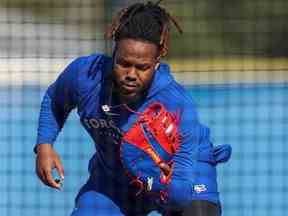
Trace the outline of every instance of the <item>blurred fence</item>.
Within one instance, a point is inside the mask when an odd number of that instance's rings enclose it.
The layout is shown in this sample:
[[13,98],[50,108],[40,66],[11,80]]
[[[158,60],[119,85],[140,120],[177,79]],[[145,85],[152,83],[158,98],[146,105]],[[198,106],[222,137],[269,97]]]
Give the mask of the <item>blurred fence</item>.
[[[287,106],[288,62],[288,44],[286,40],[288,33],[288,1],[282,0],[241,0],[195,0],[191,1],[177,0],[164,0],[161,4],[177,17],[184,30],[184,35],[179,35],[173,30],[169,55],[164,61],[170,61],[175,77],[188,87],[193,97],[199,106],[200,116],[204,123],[211,127],[213,142],[218,143],[226,142],[233,145],[234,155],[231,162],[219,168],[219,183],[225,216],[284,216],[288,210],[287,199],[287,185],[288,171],[286,167],[288,150],[286,146],[288,121],[285,110]],[[81,127],[74,112],[56,143],[56,148],[62,156],[66,174],[64,192],[58,193],[42,185],[34,173],[34,157],[32,150],[35,140],[39,107],[42,95],[47,86],[73,58],[96,52],[111,53],[111,44],[103,38],[103,32],[111,20],[112,15],[118,9],[135,1],[124,0],[120,1],[88,0],[0,0],[0,142],[2,149],[1,153],[0,178],[1,183],[0,214],[4,216],[27,215],[69,215],[73,207],[73,201],[78,189],[86,181],[88,161],[94,150],[91,141]]]

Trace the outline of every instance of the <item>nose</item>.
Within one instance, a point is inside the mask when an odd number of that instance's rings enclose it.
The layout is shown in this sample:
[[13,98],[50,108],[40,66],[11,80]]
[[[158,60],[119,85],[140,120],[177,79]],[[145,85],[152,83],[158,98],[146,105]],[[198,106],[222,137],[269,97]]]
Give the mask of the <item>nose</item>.
[[137,72],[135,68],[136,67],[129,67],[131,68],[127,69],[125,79],[128,81],[136,81],[137,79]]

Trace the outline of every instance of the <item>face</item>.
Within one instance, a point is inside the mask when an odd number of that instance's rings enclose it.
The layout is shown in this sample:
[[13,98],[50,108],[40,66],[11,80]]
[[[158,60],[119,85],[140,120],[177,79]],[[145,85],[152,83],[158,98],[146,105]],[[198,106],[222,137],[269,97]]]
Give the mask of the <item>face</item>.
[[140,98],[149,86],[152,80],[155,71],[159,65],[158,51],[158,47],[154,44],[147,42],[138,40],[130,39],[123,39],[117,42],[114,58],[113,76],[115,81],[118,95],[121,100],[126,103],[128,102],[132,102]]

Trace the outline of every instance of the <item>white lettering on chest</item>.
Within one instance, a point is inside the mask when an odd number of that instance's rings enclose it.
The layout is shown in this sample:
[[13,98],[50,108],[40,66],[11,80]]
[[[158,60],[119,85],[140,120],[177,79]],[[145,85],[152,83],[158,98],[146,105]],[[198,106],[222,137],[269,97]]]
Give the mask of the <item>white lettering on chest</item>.
[[100,119],[93,118],[87,119],[86,117],[83,121],[85,126],[89,129],[113,129],[117,131],[117,133],[121,134],[121,130],[116,126],[112,120]]

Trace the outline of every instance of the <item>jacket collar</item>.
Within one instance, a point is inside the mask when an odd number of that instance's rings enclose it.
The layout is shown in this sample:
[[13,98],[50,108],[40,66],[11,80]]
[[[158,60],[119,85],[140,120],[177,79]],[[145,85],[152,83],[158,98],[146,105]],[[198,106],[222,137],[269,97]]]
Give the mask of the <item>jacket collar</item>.
[[157,93],[164,88],[168,86],[173,79],[172,75],[171,74],[169,65],[165,63],[160,63],[160,64],[159,68],[155,71],[150,88],[148,90],[147,98],[151,97]]

